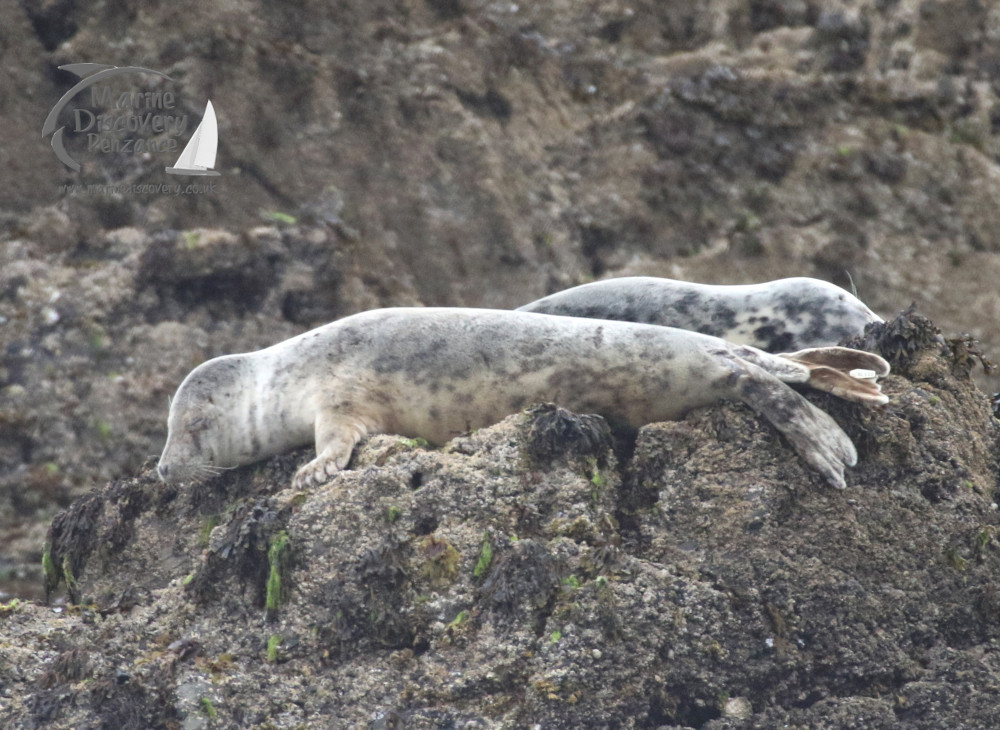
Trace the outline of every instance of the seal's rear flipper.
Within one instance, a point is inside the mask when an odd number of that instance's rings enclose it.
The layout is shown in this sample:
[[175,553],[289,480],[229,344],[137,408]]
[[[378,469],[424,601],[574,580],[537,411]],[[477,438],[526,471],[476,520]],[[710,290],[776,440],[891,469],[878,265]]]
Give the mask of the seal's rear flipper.
[[872,373],[872,377],[856,377],[831,367],[821,366],[810,366],[810,377],[808,385],[818,390],[830,393],[849,401],[871,405],[883,405],[889,402],[889,398],[881,392],[880,387],[875,381],[873,371],[868,371],[865,375]]
[[876,379],[889,374],[890,366],[884,359],[875,354],[843,347],[826,347],[803,350],[778,356],[806,366],[810,372],[808,384],[813,387],[851,401],[871,405],[883,405],[888,402],[888,397],[882,394]]
[[872,370],[875,377],[883,377],[889,374],[890,370],[889,363],[880,356],[865,351],[842,347],[832,347],[812,348],[790,353],[783,353],[777,356],[802,363],[807,366],[826,366],[847,373],[853,370]]
[[839,489],[845,488],[844,467],[856,465],[857,455],[854,445],[833,418],[810,403],[802,396],[783,384],[768,372],[747,361],[735,361],[733,369],[740,374],[735,383],[736,396],[766,419],[787,438],[799,455],[831,485]]

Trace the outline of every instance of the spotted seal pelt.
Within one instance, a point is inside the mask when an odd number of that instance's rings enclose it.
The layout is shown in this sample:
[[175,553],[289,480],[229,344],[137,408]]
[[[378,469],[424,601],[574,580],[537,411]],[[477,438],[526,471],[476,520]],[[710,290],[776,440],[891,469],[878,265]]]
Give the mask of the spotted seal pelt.
[[[685,330],[639,324],[493,310],[450,308],[399,308],[368,311],[328,324],[257,352],[215,358],[195,368],[180,385],[169,411],[167,441],[157,469],[164,482],[205,479],[221,469],[248,463],[315,441],[317,457],[297,471],[294,485],[324,482],[347,464],[354,446],[368,433],[389,432],[441,443],[469,430],[489,425],[533,402],[551,401],[576,411],[602,414],[612,424],[632,427],[682,417],[687,411],[728,397],[748,404],[783,433],[802,457],[834,486],[844,487],[843,467],[856,463],[855,447],[835,421],[784,383],[805,383],[858,402],[881,404],[887,401],[873,379],[888,372],[888,364],[876,355],[843,348],[823,348],[782,357]],[[845,374],[855,367],[870,370],[867,381]]]
[[883,320],[857,298],[831,283],[811,278],[797,277],[750,285],[708,285],[651,277],[621,277],[585,284],[559,292],[520,307],[520,311],[645,323],[688,329],[776,353],[837,344],[849,337],[862,334],[866,325]]

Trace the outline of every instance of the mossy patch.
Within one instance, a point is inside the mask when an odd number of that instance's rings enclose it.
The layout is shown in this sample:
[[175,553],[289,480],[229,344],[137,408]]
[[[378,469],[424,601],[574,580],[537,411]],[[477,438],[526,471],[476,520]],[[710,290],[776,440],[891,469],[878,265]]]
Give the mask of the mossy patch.
[[268,663],[276,663],[278,658],[278,649],[283,640],[283,636],[276,634],[272,634],[268,639],[266,651],[266,659]]
[[282,602],[282,575],[287,562],[287,552],[289,545],[289,537],[286,531],[282,530],[272,539],[268,552],[268,558],[269,572],[267,584],[265,608],[268,618],[274,618]]
[[487,534],[483,540],[479,557],[476,565],[474,569],[473,574],[476,579],[481,579],[488,571],[492,562],[493,556],[493,550],[490,538]]
[[426,560],[421,568],[421,573],[436,587],[442,587],[451,583],[456,577],[461,556],[458,550],[445,539],[430,535],[422,540],[420,544],[420,550]]
[[43,553],[42,560],[42,567],[45,580],[46,595],[60,583],[60,576],[52,558],[52,548],[51,543],[46,543]]
[[69,555],[65,555],[62,561],[62,577],[66,584],[71,599],[74,603],[79,602],[78,592],[79,588],[73,569],[73,563]]
[[289,226],[296,225],[298,221],[296,217],[289,214],[278,211],[262,211],[262,217],[272,222]]
[[208,718],[213,720],[217,718],[217,712],[211,699],[207,697],[203,697],[201,700],[201,710]]
[[21,604],[20,599],[14,598],[8,604],[0,603],[0,617],[16,613]]
[[217,515],[210,515],[203,520],[199,528],[197,539],[199,547],[204,548],[209,545],[210,536],[213,529],[221,523]]
[[470,613],[468,610],[461,610],[456,616],[448,625],[448,628],[453,630],[458,629],[465,625],[469,621]]

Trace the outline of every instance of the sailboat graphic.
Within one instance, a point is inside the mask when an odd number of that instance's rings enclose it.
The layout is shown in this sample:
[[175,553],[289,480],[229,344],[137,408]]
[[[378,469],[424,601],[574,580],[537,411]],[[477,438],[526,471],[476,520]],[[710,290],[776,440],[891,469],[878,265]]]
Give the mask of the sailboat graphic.
[[218,139],[217,121],[213,106],[210,99],[207,104],[203,118],[172,168],[167,166],[165,170],[168,174],[183,175],[207,175],[216,176],[221,174],[211,169],[215,164]]

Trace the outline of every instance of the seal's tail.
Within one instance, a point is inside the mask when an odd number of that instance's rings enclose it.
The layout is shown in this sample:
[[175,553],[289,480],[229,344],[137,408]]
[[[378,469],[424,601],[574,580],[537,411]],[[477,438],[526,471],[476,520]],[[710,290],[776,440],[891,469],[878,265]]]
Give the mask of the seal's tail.
[[868,352],[841,347],[824,347],[803,350],[793,353],[786,353],[779,356],[802,364],[809,368],[810,374],[808,385],[851,401],[872,405],[883,405],[889,401],[888,397],[882,393],[876,379],[889,374],[890,368],[889,363],[879,356]]

